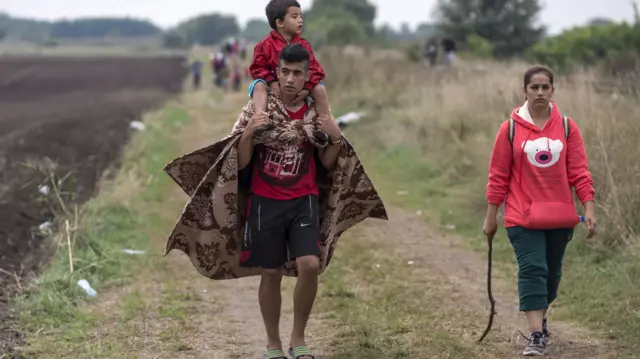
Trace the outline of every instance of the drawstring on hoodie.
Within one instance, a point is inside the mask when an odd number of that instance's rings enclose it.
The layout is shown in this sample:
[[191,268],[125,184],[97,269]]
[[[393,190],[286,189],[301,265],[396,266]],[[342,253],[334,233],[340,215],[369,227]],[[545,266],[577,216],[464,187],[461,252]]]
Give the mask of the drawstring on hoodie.
[[[513,111],[511,118],[513,122],[514,130],[518,122],[519,121],[513,117],[516,115],[525,121],[535,126],[534,122],[528,108],[528,101],[524,101],[526,102],[520,107]],[[541,130],[540,128],[538,132],[542,132],[547,126],[548,122],[551,118],[552,112],[553,114],[554,103],[550,101],[550,114],[549,118]],[[521,148],[531,137],[533,129],[527,127],[527,134],[525,140],[520,144]],[[525,152],[521,150],[520,156],[519,173],[522,173],[522,171],[524,160]],[[518,180],[518,184],[521,184],[521,175]],[[512,140],[515,140],[515,130],[514,132]],[[513,148],[513,141],[512,146],[513,151],[515,151],[515,148]]]

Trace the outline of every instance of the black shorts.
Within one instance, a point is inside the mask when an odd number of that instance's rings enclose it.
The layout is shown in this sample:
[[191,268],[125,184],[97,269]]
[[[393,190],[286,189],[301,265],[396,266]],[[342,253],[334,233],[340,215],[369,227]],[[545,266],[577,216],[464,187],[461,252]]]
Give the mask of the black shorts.
[[248,206],[248,215],[243,233],[240,266],[245,267],[259,267],[267,269],[277,269],[289,261],[299,257],[311,255],[319,256],[321,252],[319,239],[320,231],[318,211],[318,201],[316,195],[308,195],[289,200],[276,200],[251,194]]

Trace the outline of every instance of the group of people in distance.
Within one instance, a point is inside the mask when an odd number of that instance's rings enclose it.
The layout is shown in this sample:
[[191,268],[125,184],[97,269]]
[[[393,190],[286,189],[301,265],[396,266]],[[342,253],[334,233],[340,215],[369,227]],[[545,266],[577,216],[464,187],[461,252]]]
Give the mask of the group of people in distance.
[[[252,239],[249,247],[243,247],[241,260],[260,270],[259,302],[266,331],[266,347],[262,357],[266,359],[284,359],[288,355],[295,359],[315,359],[305,340],[305,330],[316,296],[320,264],[319,255],[318,185],[316,181],[316,156],[325,170],[332,171],[346,140],[332,115],[326,90],[323,83],[325,72],[315,57],[311,45],[301,36],[303,18],[300,4],[294,0],[271,0],[266,7],[266,16],[272,31],[255,46],[250,72],[254,80],[249,89],[250,121],[237,143],[238,172],[251,165],[253,174],[246,221],[266,228],[247,227],[244,236]],[[562,273],[563,256],[578,224],[584,221],[588,238],[596,233],[595,192],[579,127],[571,118],[565,117],[552,97],[555,92],[553,71],[537,65],[524,74],[523,91],[525,102],[514,109],[509,119],[503,122],[497,133],[491,156],[486,196],[488,204],[483,229],[488,241],[492,241],[498,228],[497,219],[498,207],[504,203],[504,223],[518,263],[518,287],[520,308],[526,315],[530,333],[523,356],[542,356],[550,341],[546,312],[556,298]],[[290,145],[255,144],[254,137],[273,128],[270,110],[273,106],[283,106],[288,121],[299,121],[312,109],[317,113],[314,136],[327,142],[326,147],[318,148],[307,142]],[[299,269],[294,299],[294,320],[290,338],[285,353],[279,330],[282,274],[278,271],[288,259],[295,259]],[[573,199],[572,186],[583,205],[584,217],[579,217]]]

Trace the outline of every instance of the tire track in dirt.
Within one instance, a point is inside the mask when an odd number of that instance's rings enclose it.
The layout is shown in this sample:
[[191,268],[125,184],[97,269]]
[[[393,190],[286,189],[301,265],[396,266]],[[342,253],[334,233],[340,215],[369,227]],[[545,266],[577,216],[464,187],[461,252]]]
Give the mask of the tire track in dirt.
[[[443,306],[448,307],[452,310],[467,310],[478,314],[484,319],[480,323],[468,323],[468,329],[477,330],[478,334],[484,330],[489,310],[489,305],[486,293],[486,259],[462,246],[462,240],[433,228],[414,214],[402,209],[387,205],[389,213],[390,222],[368,221],[368,225],[362,226],[362,231],[372,245],[389,246],[388,239],[394,238],[393,248],[400,257],[413,261],[418,274],[441,281],[451,295]],[[494,270],[493,281],[493,292],[496,303],[497,314],[494,319],[492,330],[483,342],[501,352],[501,358],[520,357],[526,342],[518,332],[518,328],[527,335],[526,320],[518,310],[517,288],[513,285],[507,285],[505,278]],[[553,342],[547,347],[546,356],[561,359],[574,359],[583,358],[602,359],[619,358],[615,344],[600,338],[594,333],[569,323],[553,320],[553,307],[550,312],[549,324]]]

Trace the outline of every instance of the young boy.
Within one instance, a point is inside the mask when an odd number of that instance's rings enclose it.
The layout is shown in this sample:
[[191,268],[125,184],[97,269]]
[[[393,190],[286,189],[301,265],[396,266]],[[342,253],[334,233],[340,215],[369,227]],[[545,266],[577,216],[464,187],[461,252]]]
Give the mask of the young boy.
[[[280,91],[277,79],[277,70],[280,53],[284,47],[292,43],[300,43],[310,54],[309,79],[305,84],[303,90],[298,94],[297,103],[301,103],[309,94],[315,102],[317,114],[321,116],[330,116],[330,109],[326,90],[321,83],[325,76],[325,72],[314,56],[311,46],[307,41],[300,36],[303,23],[300,4],[295,0],[271,0],[266,7],[266,15],[270,25],[273,30],[255,46],[250,72],[255,81],[248,92],[253,99],[257,112],[265,112],[267,103],[267,85],[279,97]],[[326,134],[321,132],[321,136],[326,138]]]

